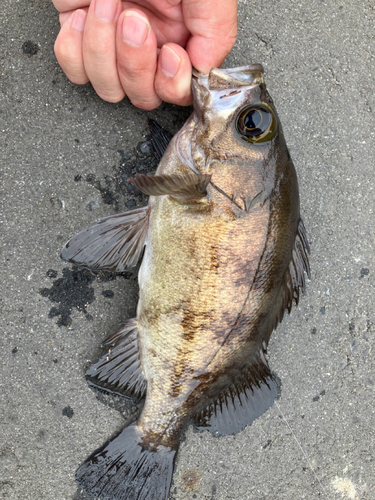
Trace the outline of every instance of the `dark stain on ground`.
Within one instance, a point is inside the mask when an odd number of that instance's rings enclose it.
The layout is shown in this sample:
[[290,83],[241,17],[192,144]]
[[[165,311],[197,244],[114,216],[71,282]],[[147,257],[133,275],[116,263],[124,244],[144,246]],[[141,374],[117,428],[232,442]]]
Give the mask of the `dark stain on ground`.
[[325,394],[325,390],[323,390],[319,393],[321,394],[314,397],[313,398],[313,402],[315,402],[319,400],[321,396],[324,396]]
[[[132,177],[137,173],[149,174],[155,171],[157,167],[158,163],[152,152],[150,139],[139,143],[131,153],[126,153],[120,149],[117,151],[119,156],[119,163],[113,166],[113,170],[112,175],[106,175],[103,180],[98,180],[94,174],[87,174],[85,180],[100,192],[102,199],[105,204],[113,206],[117,211],[124,208],[123,205],[128,208],[134,208],[137,204],[136,198],[140,204],[146,204],[147,197],[140,192],[137,188],[128,182],[128,178]],[[75,180],[81,177],[78,173],[73,180]]]
[[12,348],[12,354],[16,354],[18,352],[18,348],[16,346],[13,350]]
[[28,54],[30,56],[36,55],[39,50],[40,50],[38,44],[31,41],[32,40],[28,40],[23,43],[22,48],[24,54]]
[[370,271],[369,270],[368,268],[362,268],[360,272],[360,279],[364,278],[363,277],[368,275]]
[[263,447],[263,449],[266,449],[272,442],[271,438],[270,440],[269,438],[266,443]]
[[101,271],[95,274],[95,275],[100,282],[106,282],[115,280],[119,276],[124,278],[125,279],[129,279],[133,277],[133,273],[128,271],[127,271],[120,273],[104,271]]
[[[70,326],[72,321],[71,316],[72,310],[75,308],[86,315],[86,319],[91,320],[93,319],[91,315],[87,313],[87,306],[95,300],[94,289],[90,286],[96,279],[101,282],[106,282],[115,280],[119,276],[128,279],[134,277],[131,272],[118,273],[103,271],[96,273],[73,264],[72,268],[64,268],[62,272],[63,277],[53,281],[51,288],[40,289],[39,292],[43,297],[48,297],[51,302],[59,305],[51,308],[49,314],[50,318],[58,317],[57,326]],[[50,269],[46,274],[49,278],[54,279],[58,275],[57,271]],[[113,292],[109,290],[105,290],[102,295],[109,297],[114,296]]]
[[104,290],[103,292],[102,290],[102,295],[107,298],[113,298],[114,296],[114,292],[111,290]]
[[[58,307],[52,307],[49,313],[49,318],[58,317],[57,326],[68,326],[72,323],[71,313],[74,308],[87,314],[87,305],[91,303],[95,300],[94,290],[90,285],[95,279],[95,275],[90,271],[86,269],[82,269],[74,265],[72,269],[66,268],[62,269],[63,277],[54,281],[51,288],[45,288],[38,291],[43,297],[48,297],[51,302],[58,304]],[[51,270],[49,270],[46,275],[51,277]]]
[[46,431],[42,429],[40,431],[39,429],[38,435],[39,441],[41,441],[45,439],[46,435]]
[[[146,133],[146,139],[139,142],[135,148],[130,152],[126,152],[122,149],[117,150],[119,157],[118,163],[113,166],[112,174],[104,176],[104,179],[97,179],[94,174],[87,174],[85,180],[99,191],[105,204],[113,206],[116,211],[134,208],[138,205],[145,205],[147,201],[148,197],[144,195],[134,186],[128,182],[128,179],[138,173],[145,174],[150,174],[156,171],[158,164],[158,160],[154,152],[154,148],[151,135]],[[76,174],[74,179],[77,183],[82,178],[80,174]],[[187,117],[181,116],[182,120]]]
[[69,406],[67,406],[63,408],[62,413],[63,416],[67,416],[70,420],[73,417],[74,413],[73,409]]
[[200,477],[199,473],[195,470],[193,469],[189,469],[181,476],[181,480],[183,484],[186,488],[193,489],[199,481]]

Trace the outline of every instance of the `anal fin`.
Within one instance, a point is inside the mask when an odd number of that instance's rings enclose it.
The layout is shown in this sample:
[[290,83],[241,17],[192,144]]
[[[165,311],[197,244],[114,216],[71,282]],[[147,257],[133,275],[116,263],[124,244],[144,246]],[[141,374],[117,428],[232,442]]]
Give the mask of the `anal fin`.
[[130,319],[120,330],[110,337],[103,343],[113,345],[108,353],[100,358],[98,362],[91,366],[86,373],[86,377],[91,384],[97,387],[105,389],[118,394],[134,396],[138,398],[144,397],[146,389],[146,381],[143,376],[138,347],[138,334],[137,330],[136,319]]
[[138,174],[133,178],[128,180],[146,195],[153,196],[169,195],[175,201],[181,204],[188,205],[195,205],[200,203],[200,200],[205,197],[207,193],[206,189],[211,178],[211,174],[198,174],[194,172],[190,172],[183,175],[176,174],[170,175],[159,175],[149,176],[142,174]]
[[210,430],[212,433],[221,435],[234,434],[242,430],[271,407],[280,394],[281,382],[277,375],[271,372],[261,350],[258,361],[250,366],[234,383],[234,384],[221,393],[218,398],[193,418],[199,430]]

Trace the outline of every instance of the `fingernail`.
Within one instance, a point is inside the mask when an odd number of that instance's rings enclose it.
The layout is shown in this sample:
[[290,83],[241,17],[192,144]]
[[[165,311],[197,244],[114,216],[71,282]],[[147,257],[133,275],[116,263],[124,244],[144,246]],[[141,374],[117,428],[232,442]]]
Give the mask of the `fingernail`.
[[95,16],[102,20],[106,21],[110,21],[114,20],[117,10],[117,2],[114,0],[96,0],[94,12],[95,12]]
[[145,17],[142,16],[136,12],[132,11],[127,11],[124,17],[122,31],[122,37],[124,42],[132,46],[137,47],[141,47],[145,42],[147,38],[150,29],[150,25]]
[[160,66],[164,74],[169,77],[174,77],[177,73],[180,66],[181,59],[177,55],[172,49],[167,46],[163,46],[161,50],[160,57],[159,55]]
[[84,30],[85,23],[86,19],[86,13],[82,10],[77,10],[77,11],[73,13],[73,17],[71,25],[72,28],[81,32]]

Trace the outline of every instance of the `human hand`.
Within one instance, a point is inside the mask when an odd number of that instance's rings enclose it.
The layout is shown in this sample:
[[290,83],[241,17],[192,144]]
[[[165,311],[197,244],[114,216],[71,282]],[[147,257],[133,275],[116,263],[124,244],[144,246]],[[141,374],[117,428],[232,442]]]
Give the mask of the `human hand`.
[[108,102],[119,102],[126,94],[134,105],[143,109],[150,110],[159,106],[162,100],[185,106],[192,102],[191,87],[192,65],[205,74],[213,67],[219,67],[235,43],[237,31],[237,9],[236,0],[137,0],[121,2],[121,0],[52,0],[60,15],[61,29],[55,43],[55,53],[58,61],[66,75],[73,83],[84,84],[90,81],[99,96]]

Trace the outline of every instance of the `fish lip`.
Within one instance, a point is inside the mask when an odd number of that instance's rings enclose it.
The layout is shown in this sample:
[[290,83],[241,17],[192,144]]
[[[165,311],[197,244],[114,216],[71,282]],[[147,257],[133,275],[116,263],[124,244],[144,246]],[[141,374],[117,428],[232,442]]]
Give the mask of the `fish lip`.
[[192,73],[193,77],[199,78],[199,77],[208,75],[210,73],[215,70],[227,75],[230,75],[236,73],[248,72],[255,71],[259,71],[263,73],[264,73],[264,69],[263,65],[259,64],[249,64],[251,65],[246,65],[234,68],[227,68],[229,69],[219,68],[213,67],[208,74],[200,72],[199,70],[194,67],[193,66]]
[[208,74],[199,72],[196,68],[193,68],[192,73],[193,82],[199,85],[202,85],[210,90],[220,90],[228,88],[248,87],[258,85],[264,83],[264,67],[260,64],[251,64],[249,65],[226,69],[218,68],[212,68]]

